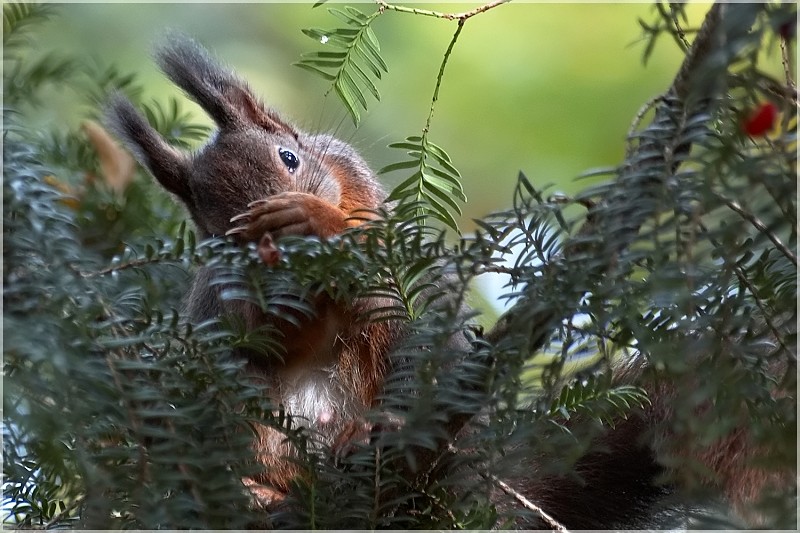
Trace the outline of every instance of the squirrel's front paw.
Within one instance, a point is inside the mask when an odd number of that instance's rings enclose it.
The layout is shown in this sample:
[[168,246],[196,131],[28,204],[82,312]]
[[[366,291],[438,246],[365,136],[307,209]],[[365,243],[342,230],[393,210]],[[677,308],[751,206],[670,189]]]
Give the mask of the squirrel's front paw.
[[286,192],[249,203],[248,211],[232,218],[231,222],[239,225],[226,232],[226,235],[232,235],[244,241],[257,241],[267,232],[277,238],[288,235],[329,237],[340,233],[347,228],[346,215],[337,207],[314,195],[296,192]]
[[382,433],[398,432],[404,424],[403,420],[395,416],[388,413],[384,413],[379,422],[370,422],[363,418],[359,417],[346,423],[343,428],[335,438],[331,445],[331,449],[337,460],[352,453],[359,446],[368,445],[372,439],[377,437]]
[[250,477],[242,478],[243,484],[250,493],[252,506],[256,509],[269,509],[282,502],[285,498],[285,494],[267,486],[259,483]]

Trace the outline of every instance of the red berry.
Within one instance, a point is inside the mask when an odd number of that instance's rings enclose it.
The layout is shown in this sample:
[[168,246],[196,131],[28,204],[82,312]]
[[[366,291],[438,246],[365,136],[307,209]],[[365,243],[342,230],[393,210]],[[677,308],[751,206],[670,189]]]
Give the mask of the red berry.
[[762,136],[769,132],[773,127],[777,117],[778,111],[776,106],[770,102],[765,102],[761,104],[748,115],[742,126],[745,133],[751,136]]

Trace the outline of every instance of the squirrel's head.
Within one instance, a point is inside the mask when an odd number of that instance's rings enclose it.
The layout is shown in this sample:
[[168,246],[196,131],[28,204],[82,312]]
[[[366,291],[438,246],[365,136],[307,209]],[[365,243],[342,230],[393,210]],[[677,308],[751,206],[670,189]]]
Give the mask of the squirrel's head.
[[186,37],[173,37],[155,53],[158,63],[167,76],[206,111],[218,127],[207,144],[194,154],[169,145],[124,96],[117,94],[112,97],[107,110],[107,119],[112,130],[123,139],[139,160],[165,189],[179,197],[188,208],[202,236],[223,235],[231,227],[230,218],[246,210],[248,203],[282,192],[293,191],[315,194],[337,206],[351,202],[353,194],[369,197],[352,203],[374,208],[382,198],[371,172],[351,147],[329,136],[304,134],[282,119],[255,96],[245,82],[213,60],[201,46]]

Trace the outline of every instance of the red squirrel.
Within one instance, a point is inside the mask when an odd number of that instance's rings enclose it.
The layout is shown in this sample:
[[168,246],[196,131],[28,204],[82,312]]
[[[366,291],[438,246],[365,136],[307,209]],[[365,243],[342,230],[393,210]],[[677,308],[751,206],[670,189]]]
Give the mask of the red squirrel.
[[[189,210],[200,237],[231,235],[241,243],[260,240],[266,235],[276,238],[288,235],[330,237],[359,222],[350,218],[357,210],[379,208],[386,195],[374,173],[352,147],[331,136],[307,134],[295,128],[257,98],[245,82],[216,63],[198,44],[183,38],[174,38],[157,53],[162,70],[209,114],[219,128],[211,141],[194,155],[171,147],[122,95],[113,98],[108,113],[112,129],[125,140],[139,160],[166,190],[176,195]],[[344,305],[322,296],[315,301],[315,318],[301,319],[299,327],[287,321],[276,322],[285,346],[284,363],[252,357],[249,371],[272,386],[275,405],[281,404],[297,419],[305,419],[330,441],[375,402],[386,370],[386,353],[400,335],[400,327],[390,322],[366,323],[355,320],[368,301]],[[260,425],[255,448],[257,458],[265,467],[263,474],[246,481],[261,505],[269,505],[286,491],[298,468],[284,457],[291,452],[283,434]],[[256,306],[239,302],[223,304],[209,283],[211,272],[202,268],[195,276],[185,303],[190,319],[200,321],[233,311],[242,316],[250,329],[266,319]]]
[[[276,111],[264,105],[238,76],[219,65],[203,48],[186,38],[173,38],[156,55],[162,70],[212,117],[218,129],[209,142],[194,154],[171,147],[122,95],[113,98],[108,115],[113,129],[164,188],[179,198],[189,211],[201,238],[229,235],[241,243],[262,242],[265,262],[270,262],[271,239],[289,235],[331,237],[360,222],[351,216],[359,210],[380,208],[386,196],[375,174],[351,146],[329,135],[306,134],[281,118]],[[377,302],[366,299],[346,305],[321,296],[315,300],[315,315],[295,325],[288,322],[275,323],[281,332],[286,351],[282,362],[253,359],[249,364],[252,375],[270,384],[275,404],[283,404],[290,415],[304,419],[332,444],[376,401],[389,365],[387,354],[404,334],[397,322],[383,321],[372,323],[356,320],[360,313]],[[650,448],[637,440],[650,423],[647,417],[668,418],[670,392],[656,399],[646,416],[630,418],[602,438],[610,453],[590,455],[577,465],[587,483],[581,484],[565,478],[538,478],[533,484],[520,480],[515,486],[569,527],[605,527],[617,523],[618,515],[661,491],[650,482],[661,471]],[[258,461],[265,466],[262,474],[245,480],[259,504],[267,507],[281,499],[298,473],[297,465],[285,457],[293,451],[278,431],[260,426],[254,447]],[[190,319],[199,321],[232,311],[240,315],[251,329],[267,319],[251,304],[222,302],[210,284],[210,272],[202,268],[195,277],[185,303]],[[737,469],[724,466],[727,481],[739,475]],[[610,517],[596,515],[587,504],[613,513]],[[642,498],[631,498],[632,491],[647,492]],[[618,484],[631,482],[627,489]]]

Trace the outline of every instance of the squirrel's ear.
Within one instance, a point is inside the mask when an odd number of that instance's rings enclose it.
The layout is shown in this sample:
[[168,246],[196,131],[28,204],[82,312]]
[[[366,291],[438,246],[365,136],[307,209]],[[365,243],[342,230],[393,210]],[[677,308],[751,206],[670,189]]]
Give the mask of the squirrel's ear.
[[191,192],[188,181],[191,162],[188,155],[169,145],[135,108],[128,99],[118,93],[111,97],[105,113],[108,128],[122,139],[138,160],[168,191],[175,194],[191,207]]
[[203,47],[188,37],[178,34],[172,34],[156,52],[156,58],[162,70],[174,83],[180,87],[204,109],[221,128],[236,128],[254,124],[270,132],[296,134],[292,126],[282,121],[274,111],[266,107],[252,92],[245,82],[215,61]]

